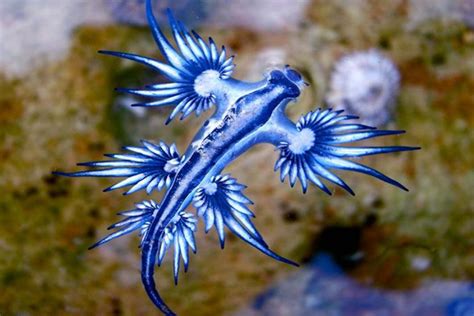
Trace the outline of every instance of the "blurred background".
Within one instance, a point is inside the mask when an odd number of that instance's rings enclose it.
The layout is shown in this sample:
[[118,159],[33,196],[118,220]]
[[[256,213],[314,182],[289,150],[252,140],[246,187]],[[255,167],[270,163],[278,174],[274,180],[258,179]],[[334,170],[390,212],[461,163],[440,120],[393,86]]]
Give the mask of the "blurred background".
[[[404,183],[411,191],[407,193],[363,175],[345,173],[341,176],[357,191],[355,197],[333,187],[332,198],[313,187],[303,196],[300,186],[290,190],[287,183],[281,184],[272,167],[278,155],[271,146],[260,145],[236,161],[228,170],[239,182],[250,185],[245,194],[255,202],[256,225],[274,251],[303,264],[299,269],[273,261],[229,234],[225,251],[221,251],[214,231],[204,234],[201,222],[197,233],[198,255],[191,257],[190,272],[181,275],[180,285],[173,286],[170,258],[157,272],[158,284],[165,301],[181,315],[474,315],[474,0],[234,0],[157,0],[155,6],[161,25],[166,25],[163,8],[172,7],[176,16],[205,36],[210,36],[237,55],[235,78],[257,81],[270,68],[288,63],[302,72],[310,84],[297,104],[288,107],[293,120],[321,105],[344,106],[382,128],[407,129],[407,134],[365,144],[398,144],[422,146],[421,151],[372,157],[363,161]],[[106,233],[106,227],[119,219],[115,214],[148,197],[142,193],[125,198],[118,192],[102,193],[114,180],[61,178],[50,175],[53,170],[77,170],[74,163],[102,159],[104,153],[119,152],[122,145],[137,145],[140,139],[176,143],[182,153],[205,117],[193,118],[163,126],[171,108],[130,109],[133,98],[112,91],[116,87],[135,87],[164,80],[161,76],[137,64],[97,54],[98,49],[118,50],[161,58],[147,27],[142,0],[1,0],[0,11],[0,315],[150,315],[157,312],[141,287],[138,236],[123,237],[91,252],[86,248]],[[161,196],[155,192],[153,198],[159,202]]]

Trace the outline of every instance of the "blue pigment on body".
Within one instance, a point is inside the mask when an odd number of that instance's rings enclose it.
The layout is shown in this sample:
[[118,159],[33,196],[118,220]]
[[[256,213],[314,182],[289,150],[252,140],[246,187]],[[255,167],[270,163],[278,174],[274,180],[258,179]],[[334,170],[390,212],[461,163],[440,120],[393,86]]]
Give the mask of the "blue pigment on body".
[[418,149],[414,147],[345,147],[340,145],[375,137],[400,134],[404,131],[385,131],[353,122],[357,117],[337,111],[319,109],[302,116],[296,124],[285,115],[286,106],[297,99],[306,84],[300,74],[289,66],[273,70],[259,82],[249,83],[230,78],[234,68],[233,57],[228,58],[224,46],[219,50],[213,40],[205,41],[195,32],[190,32],[168,12],[172,33],[178,49],[174,48],[166,38],[157,23],[148,0],[147,4],[147,18],[157,44],[167,63],[134,54],[105,51],[101,53],[131,60],[148,66],[166,76],[171,82],[147,86],[143,89],[118,89],[123,92],[151,98],[151,102],[134,105],[148,107],[174,105],[167,124],[180,114],[182,120],[194,112],[198,115],[215,105],[215,112],[203,125],[183,155],[179,155],[175,145],[142,141],[142,147],[125,147],[128,153],[107,155],[111,160],[79,164],[93,169],[71,173],[57,173],[64,176],[81,177],[121,177],[125,179],[105,190],[130,187],[126,195],[142,190],[150,194],[155,190],[168,189],[161,203],[151,200],[138,203],[134,209],[119,213],[126,218],[112,226],[116,231],[95,244],[92,248],[134,231],[141,231],[142,279],[146,291],[156,306],[166,315],[174,314],[159,295],[154,279],[155,265],[160,265],[169,249],[173,248],[174,275],[176,284],[182,259],[185,272],[189,263],[189,250],[196,252],[194,236],[197,220],[196,216],[184,210],[192,203],[197,211],[197,217],[204,220],[206,232],[215,226],[222,249],[225,242],[225,227],[240,238],[270,257],[288,264],[297,264],[273,252],[265,242],[251,221],[254,215],[247,206],[253,203],[241,192],[246,188],[229,175],[221,174],[222,170],[250,148],[259,143],[270,143],[281,151],[274,170],[280,170],[282,182],[287,177],[292,188],[298,179],[305,193],[309,181],[327,193],[332,194],[322,180],[332,182],[352,194],[352,189],[340,178],[333,173],[331,169],[348,170],[367,174],[405,190],[404,186],[370,167],[348,160],[348,158]]

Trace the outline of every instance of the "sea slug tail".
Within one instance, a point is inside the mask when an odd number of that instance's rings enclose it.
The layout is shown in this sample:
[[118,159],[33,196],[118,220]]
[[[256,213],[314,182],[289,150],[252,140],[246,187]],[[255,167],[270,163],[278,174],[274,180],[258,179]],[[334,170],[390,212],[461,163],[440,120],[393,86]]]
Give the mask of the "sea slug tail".
[[155,282],[154,277],[154,273],[156,256],[156,252],[159,247],[149,244],[145,243],[142,248],[142,268],[141,275],[143,284],[146,292],[154,304],[166,315],[176,315],[165,303],[159,294]]
[[[175,315],[165,303],[158,293],[154,279],[154,273],[155,265],[160,266],[166,254],[168,249],[174,246],[173,267],[175,284],[177,284],[181,259],[183,260],[184,270],[186,273],[189,263],[189,247],[196,254],[196,245],[194,237],[197,221],[192,214],[181,211],[167,223],[162,223],[156,218],[147,228],[141,245],[142,251],[142,282],[147,293],[155,305],[166,315]],[[157,228],[156,225],[162,225]]]

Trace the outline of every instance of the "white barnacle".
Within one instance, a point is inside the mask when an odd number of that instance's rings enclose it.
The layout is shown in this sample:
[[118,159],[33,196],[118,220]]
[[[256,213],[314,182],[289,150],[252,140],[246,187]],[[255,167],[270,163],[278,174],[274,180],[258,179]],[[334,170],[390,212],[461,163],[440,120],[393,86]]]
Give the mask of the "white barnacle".
[[194,89],[197,94],[202,97],[210,97],[215,90],[218,86],[220,82],[220,73],[215,70],[206,70],[196,77],[194,81]]
[[361,121],[366,124],[376,126],[386,124],[390,119],[391,115],[399,90],[400,75],[396,67],[391,60],[384,56],[376,50],[370,50],[365,52],[358,52],[347,55],[337,62],[333,71],[330,84],[330,90],[326,98],[327,103],[332,107],[336,109],[344,109],[350,114],[354,114],[360,117]]
[[315,140],[315,135],[313,131],[309,128],[303,128],[299,133],[292,138],[291,142],[288,147],[291,152],[296,155],[305,153],[306,152],[313,147]]

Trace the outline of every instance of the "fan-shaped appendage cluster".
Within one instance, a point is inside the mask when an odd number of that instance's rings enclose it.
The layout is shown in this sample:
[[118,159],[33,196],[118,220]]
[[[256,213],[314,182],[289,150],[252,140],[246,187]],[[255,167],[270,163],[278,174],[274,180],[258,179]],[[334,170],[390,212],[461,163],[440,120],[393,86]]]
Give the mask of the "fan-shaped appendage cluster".
[[207,233],[215,225],[222,249],[224,247],[225,237],[224,227],[228,227],[232,233],[270,257],[285,263],[296,265],[297,264],[289,260],[278,255],[269,249],[267,245],[251,221],[251,218],[255,216],[247,207],[248,204],[253,204],[241,191],[247,187],[238,183],[236,179],[232,178],[228,175],[219,175],[211,177],[209,183],[197,189],[194,197],[194,205],[197,210],[198,216],[203,217],[205,222],[205,229]]
[[405,190],[408,190],[398,182],[367,166],[346,159],[378,154],[414,150],[419,148],[412,147],[397,146],[371,147],[352,147],[340,145],[376,137],[400,134],[405,131],[394,131],[380,130],[364,125],[346,122],[346,121],[358,118],[350,115],[342,115],[342,111],[323,110],[319,109],[301,117],[296,126],[300,134],[292,143],[281,142],[279,146],[280,156],[275,165],[275,170],[280,169],[282,182],[288,175],[291,187],[299,178],[304,192],[307,190],[308,181],[313,183],[326,193],[332,193],[320,179],[327,180],[345,189],[350,193],[354,194],[351,188],[330,169],[336,169],[353,171],[367,174]]
[[159,251],[157,257],[157,264],[160,266],[169,248],[174,247],[173,261],[174,279],[177,285],[178,280],[181,257],[183,259],[184,269],[186,273],[189,263],[189,247],[196,254],[196,245],[194,235],[195,230],[196,232],[196,226],[197,220],[193,214],[182,211],[177,214],[169,225],[165,229],[162,237],[160,241]]
[[101,51],[101,53],[128,59],[144,64],[163,74],[173,82],[149,85],[142,89],[117,89],[124,92],[146,97],[157,98],[158,100],[134,105],[145,106],[153,106],[176,105],[169,118],[168,122],[174,118],[179,112],[183,119],[194,112],[198,115],[212,106],[215,102],[215,96],[212,92],[212,87],[217,84],[219,80],[229,79],[234,69],[233,56],[227,59],[225,47],[218,49],[211,37],[207,44],[195,31],[189,32],[181,22],[175,20],[170,11],[168,13],[172,33],[178,50],[174,48],[164,35],[150,11],[147,16],[156,42],[167,63],[163,63],[151,58],[133,54],[109,51]]
[[152,200],[148,201],[143,201],[135,205],[135,209],[119,212],[118,215],[125,216],[125,219],[114,224],[108,227],[108,229],[118,229],[114,232],[97,242],[97,243],[90,247],[90,249],[97,247],[114,239],[130,233],[136,230],[141,229],[141,234],[143,238],[146,233],[146,229],[156,215],[159,209],[159,205]]
[[133,186],[124,194],[130,194],[143,189],[149,194],[154,190],[160,191],[164,186],[169,187],[180,163],[184,160],[184,156],[180,157],[175,145],[168,146],[163,142],[156,144],[146,141],[142,141],[143,147],[125,147],[123,148],[131,153],[127,154],[107,154],[106,156],[116,159],[114,160],[89,162],[77,164],[81,166],[96,168],[98,170],[89,170],[70,173],[56,173],[62,175],[74,177],[126,177],[126,179],[104,190],[109,191],[129,186]]
[[251,218],[256,216],[247,208],[247,204],[253,204],[242,192],[247,186],[238,183],[236,179],[232,178],[228,175],[213,176],[209,184],[198,189],[194,197],[194,206],[196,207],[198,215],[204,219],[205,223],[205,231],[208,232],[215,225],[222,249],[224,247],[225,237],[224,226],[228,227],[242,239],[242,229],[244,229],[260,242],[264,243],[262,238],[251,221]]
[[[180,212],[175,216],[171,222],[165,229],[162,237],[159,242],[159,251],[157,255],[157,265],[161,264],[168,250],[173,246],[174,251],[173,262],[175,283],[177,284],[181,257],[183,260],[184,268],[186,273],[189,263],[189,247],[195,254],[196,250],[196,245],[194,236],[197,220],[194,215],[186,212]],[[93,245],[90,249],[100,246],[114,239],[133,232],[139,230],[143,241],[153,220],[157,215],[159,211],[159,204],[152,200],[137,203],[135,209],[119,212],[118,215],[125,216],[124,219],[108,227],[108,229],[116,229],[116,231],[110,234]]]

